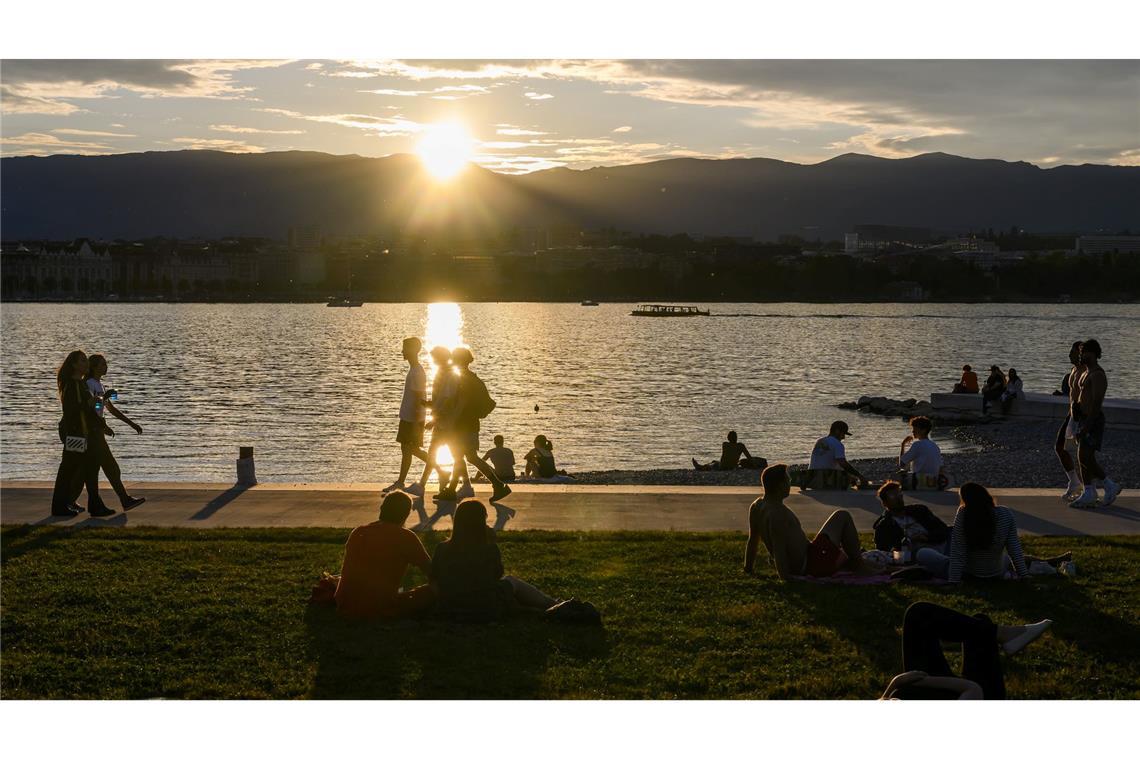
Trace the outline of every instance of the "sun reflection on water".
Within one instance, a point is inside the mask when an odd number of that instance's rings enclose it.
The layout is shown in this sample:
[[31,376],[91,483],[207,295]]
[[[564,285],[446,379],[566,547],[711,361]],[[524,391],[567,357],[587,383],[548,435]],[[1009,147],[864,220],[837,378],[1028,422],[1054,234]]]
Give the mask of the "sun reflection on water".
[[[462,310],[457,302],[440,302],[426,305],[426,312],[423,341],[424,349],[428,352],[437,345],[452,349],[464,345],[462,335],[463,319]],[[442,446],[436,455],[439,463],[449,467],[455,462],[448,446]],[[437,368],[429,358],[427,371],[429,386],[434,381]]]

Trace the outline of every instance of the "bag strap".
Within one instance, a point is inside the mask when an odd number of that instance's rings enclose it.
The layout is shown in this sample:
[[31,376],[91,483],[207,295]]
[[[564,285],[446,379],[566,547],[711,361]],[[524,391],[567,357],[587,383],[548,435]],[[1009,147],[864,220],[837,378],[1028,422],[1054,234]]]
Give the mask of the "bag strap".
[[80,385],[83,381],[74,381],[75,387],[80,413],[80,420],[82,432],[85,438],[88,436],[87,411],[84,404],[84,399]]

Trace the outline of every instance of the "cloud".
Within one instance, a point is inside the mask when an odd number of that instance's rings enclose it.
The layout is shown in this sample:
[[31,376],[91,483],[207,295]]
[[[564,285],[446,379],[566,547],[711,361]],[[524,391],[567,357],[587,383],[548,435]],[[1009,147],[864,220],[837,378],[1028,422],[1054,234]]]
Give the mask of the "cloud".
[[325,123],[372,132],[381,137],[413,135],[421,132],[426,125],[400,117],[381,117],[364,114],[340,114],[312,115],[286,109],[274,108],[258,108],[257,111],[320,123]]
[[5,85],[0,85],[0,102],[2,102],[3,112],[7,114],[21,113],[26,114],[41,114],[59,116],[65,116],[84,111],[74,104],[35,95],[22,93],[16,89]]
[[265,134],[290,135],[305,134],[304,130],[276,130],[264,129],[226,124],[213,124],[209,126],[210,131],[240,134]]
[[543,136],[551,134],[550,132],[522,128],[507,124],[497,124],[496,134],[506,136]]
[[112,152],[112,147],[101,143],[67,140],[61,139],[53,134],[33,132],[28,132],[17,136],[0,138],[4,153],[11,155],[42,155],[65,154],[94,155]]
[[524,93],[524,97],[531,100],[537,101],[553,99],[554,95],[547,93],[541,93],[530,91]]
[[492,91],[489,88],[477,85],[450,85],[427,90],[386,89],[366,90],[362,92],[385,96],[406,97],[412,97],[429,96],[433,99],[442,100],[458,100],[463,98],[488,94]]
[[630,126],[620,126],[612,130],[613,133],[627,133],[634,129]]
[[133,138],[138,136],[134,134],[117,133],[112,132],[65,128],[52,129],[51,132],[62,135],[75,136],[103,137],[120,138]]
[[236,153],[262,153],[266,150],[259,146],[250,145],[242,141],[221,139],[213,139],[193,137],[180,137],[171,139],[171,142],[186,146],[189,150],[212,150]]

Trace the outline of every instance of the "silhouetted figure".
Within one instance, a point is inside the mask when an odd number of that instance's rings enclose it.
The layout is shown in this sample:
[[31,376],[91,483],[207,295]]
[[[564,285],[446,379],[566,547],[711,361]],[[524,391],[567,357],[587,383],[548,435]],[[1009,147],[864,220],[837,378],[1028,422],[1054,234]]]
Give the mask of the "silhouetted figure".
[[[437,463],[438,449],[445,444],[452,450],[449,430],[458,379],[451,365],[451,351],[442,346],[435,346],[430,353],[437,370],[433,381],[432,396],[429,405],[432,411],[432,421],[424,426],[432,431],[432,437],[427,452],[427,457],[422,475],[419,481],[405,489],[411,495],[424,497],[427,482],[433,469],[438,470],[440,494],[444,493],[447,487],[447,477]],[[453,450],[453,459],[458,460]]]
[[106,517],[116,513],[104,504],[99,494],[99,472],[100,462],[91,441],[96,429],[105,432],[105,423],[96,410],[96,402],[83,379],[89,370],[89,362],[85,353],[77,350],[68,355],[57,371],[57,387],[63,410],[63,415],[58,427],[58,435],[64,448],[53,491],[51,514],[57,516],[72,517],[83,511],[75,502],[85,485],[88,493],[87,511],[93,517]]
[[[809,467],[809,472],[803,484],[804,487],[830,488],[826,474],[830,471],[843,471],[852,480],[862,486],[868,485],[869,481],[855,468],[847,460],[843,441],[850,433],[848,424],[843,421],[834,421],[830,426],[828,435],[817,440],[812,451]],[[841,484],[846,488],[848,481]]]
[[977,374],[972,369],[971,365],[968,364],[963,366],[961,379],[954,387],[952,392],[958,394],[975,394],[979,392],[979,386]]
[[495,406],[484,383],[469,367],[475,358],[469,349],[460,347],[451,352],[451,359],[459,373],[454,405],[449,424],[450,430],[449,442],[455,461],[450,484],[438,497],[442,500],[457,498],[456,488],[461,474],[465,476],[467,472],[466,463],[473,465],[493,486],[492,501],[500,500],[512,491],[479,455],[479,438],[480,420],[488,416]]
[[[408,362],[409,367],[405,380],[399,415],[399,421],[396,439],[401,445],[401,463],[398,479],[385,489],[384,493],[405,488],[405,482],[413,456],[428,464],[430,455],[423,448],[426,413],[428,406],[426,373],[419,361],[419,354],[422,349],[422,341],[416,337],[406,337],[402,343],[402,357]],[[444,476],[442,468],[437,465],[436,469],[442,481]]]
[[842,569],[861,574],[871,571],[863,561],[858,532],[850,513],[842,510],[833,512],[821,527],[814,539],[808,540],[797,517],[784,503],[790,492],[790,481],[786,464],[775,464],[766,468],[761,475],[764,494],[751,505],[749,511],[749,536],[746,548],[744,567],[745,573],[752,573],[759,544],[763,543],[769,554],[769,560],[782,580],[790,580],[797,576],[829,577]]
[[1006,384],[1006,379],[999,366],[992,365],[985,385],[982,390],[983,404],[983,412],[988,411],[988,404],[999,400],[1005,390]]
[[[98,461],[101,468],[119,499],[124,511],[128,511],[146,502],[145,497],[133,497],[128,494],[121,478],[121,470],[106,440],[106,435],[114,435],[113,430],[105,426],[94,426],[88,445],[94,447],[92,454]],[[109,368],[108,362],[102,354],[94,354],[89,357],[89,368],[86,377],[87,388],[96,400],[96,410],[100,417],[104,418],[104,411],[110,411],[112,415],[129,425],[138,434],[142,434],[142,428],[116,407],[114,403],[117,392],[103,388],[102,380]]]
[[503,435],[497,435],[493,438],[495,446],[487,451],[482,457],[483,461],[489,461],[500,479],[506,483],[513,482],[516,478],[514,468],[516,460],[512,449],[505,447]]
[[[882,697],[888,699],[1005,699],[1006,693],[1000,658],[1001,651],[1012,656],[1038,638],[1052,625],[1052,620],[1046,619],[1034,624],[1015,626],[998,626],[985,615],[968,616],[945,607],[927,602],[915,602],[904,613],[902,644],[904,673],[894,678]],[[943,651],[944,642],[962,644],[962,672],[960,677],[953,673]]]
[[1102,350],[1097,340],[1089,339],[1082,342],[1082,369],[1077,378],[1077,396],[1070,409],[1078,445],[1078,457],[1084,489],[1081,495],[1070,504],[1076,508],[1091,508],[1097,505],[1097,487],[1104,489],[1099,505],[1107,507],[1114,503],[1121,490],[1120,486],[1107,477],[1096,456],[1102,446],[1105,427],[1103,404],[1107,391],[1107,379],[1104,370],[1099,364]]
[[526,467],[524,473],[524,477],[539,478],[553,478],[559,476],[570,476],[566,471],[557,468],[553,451],[553,443],[544,435],[538,435],[534,440],[534,446],[525,456]]
[[518,608],[545,610],[560,602],[530,584],[512,576],[504,576],[502,557],[493,532],[486,524],[487,512],[485,505],[477,500],[469,499],[460,503],[455,511],[451,538],[437,546],[433,554],[431,566],[431,582],[438,595],[438,612],[443,616],[466,622],[486,622],[498,619],[511,610]]
[[909,467],[909,472],[904,473],[909,488],[924,489],[936,489],[942,486],[943,464],[939,446],[929,438],[933,425],[931,420],[924,416],[917,416],[910,419],[911,435],[904,438],[901,444],[898,463],[901,470]]
[[907,543],[913,553],[924,547],[933,548],[946,555],[950,553],[950,528],[926,506],[921,504],[906,504],[900,482],[888,481],[878,489],[877,495],[885,511],[874,523],[873,529],[876,548],[882,551],[894,551],[902,548]]
[[409,566],[418,567],[426,577],[431,573],[431,561],[419,538],[411,531],[403,527],[412,507],[412,500],[406,493],[395,491],[386,495],[381,504],[378,521],[355,528],[351,533],[346,544],[344,558],[335,596],[338,613],[350,619],[382,618],[391,619],[414,615],[431,607],[435,597],[434,589],[425,584],[406,591],[400,591],[400,584]]
[[999,399],[1002,406],[1002,413],[1008,415],[1015,400],[1024,398],[1023,383],[1021,379],[1018,375],[1016,369],[1011,367],[1008,374],[1008,380],[1004,389]]
[[754,457],[749,453],[745,445],[738,440],[736,431],[729,431],[725,440],[722,444],[722,454],[720,459],[704,464],[700,463],[694,457],[692,461],[694,468],[699,471],[717,471],[734,470],[740,467],[751,469],[761,469],[767,465],[766,459]]
[[1077,453],[1077,443],[1071,413],[1071,406],[1077,399],[1077,379],[1083,370],[1082,357],[1082,341],[1075,341],[1069,352],[1070,369],[1062,379],[1060,391],[1054,391],[1054,395],[1068,396],[1070,403],[1070,409],[1058,431],[1055,441],[1055,451],[1067,477],[1067,488],[1062,498],[1070,501],[1079,497],[1083,491],[1083,484],[1075,460]]

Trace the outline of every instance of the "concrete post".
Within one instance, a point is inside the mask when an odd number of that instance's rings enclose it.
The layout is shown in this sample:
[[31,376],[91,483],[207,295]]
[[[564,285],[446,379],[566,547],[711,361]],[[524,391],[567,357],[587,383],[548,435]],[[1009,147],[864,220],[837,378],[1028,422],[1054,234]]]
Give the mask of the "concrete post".
[[237,468],[237,482],[239,485],[252,486],[257,484],[252,446],[243,446],[239,448],[239,457],[236,464]]

